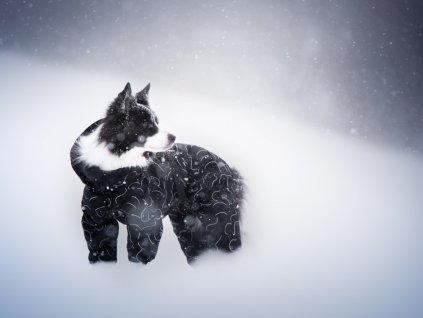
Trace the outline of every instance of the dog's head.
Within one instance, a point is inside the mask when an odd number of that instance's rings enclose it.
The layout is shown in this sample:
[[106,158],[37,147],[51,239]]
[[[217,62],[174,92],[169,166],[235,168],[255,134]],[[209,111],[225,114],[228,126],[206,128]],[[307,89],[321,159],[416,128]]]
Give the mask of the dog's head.
[[146,156],[151,152],[159,152],[169,149],[173,144],[175,140],[175,136],[159,129],[157,115],[150,109],[148,94],[149,94],[150,84],[134,96],[132,96],[131,87],[128,82],[124,89],[115,99],[108,108],[106,114],[102,128],[99,135],[99,139],[107,144],[107,147],[112,153],[120,155],[138,146],[140,151],[144,151]]

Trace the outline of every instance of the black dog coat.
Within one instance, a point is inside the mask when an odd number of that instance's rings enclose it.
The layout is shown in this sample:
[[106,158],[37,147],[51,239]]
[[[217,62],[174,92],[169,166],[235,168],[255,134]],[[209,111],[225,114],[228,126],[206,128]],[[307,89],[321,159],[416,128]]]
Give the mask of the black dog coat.
[[[151,154],[148,165],[144,167],[121,168],[105,172],[96,166],[89,166],[78,159],[78,146],[76,141],[71,151],[72,167],[86,186],[83,193],[82,204],[83,217],[82,224],[89,251],[89,262],[116,261],[118,229],[118,221],[127,225],[128,236],[127,241],[128,256],[130,261],[146,263],[155,258],[163,230],[162,219],[168,215],[183,251],[189,263],[207,249],[214,249],[231,252],[241,246],[240,229],[240,213],[243,195],[243,184],[238,172],[217,156],[206,150],[196,146],[176,144],[167,151]],[[99,120],[84,131],[81,136],[88,135],[104,121]]]

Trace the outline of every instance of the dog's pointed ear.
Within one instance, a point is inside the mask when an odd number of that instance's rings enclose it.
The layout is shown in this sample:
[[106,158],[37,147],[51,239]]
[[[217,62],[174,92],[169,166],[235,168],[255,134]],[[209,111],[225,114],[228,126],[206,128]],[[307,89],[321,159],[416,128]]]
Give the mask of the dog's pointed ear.
[[125,86],[123,90],[118,95],[113,102],[112,102],[107,111],[107,116],[109,115],[113,115],[126,110],[127,107],[132,96],[131,97],[132,92],[131,87],[129,81]]
[[149,106],[149,97],[150,83],[148,83],[146,87],[135,95],[137,103],[147,106]]
[[123,91],[121,92],[125,94],[125,96],[131,96],[132,92],[130,83],[128,82],[125,86]]

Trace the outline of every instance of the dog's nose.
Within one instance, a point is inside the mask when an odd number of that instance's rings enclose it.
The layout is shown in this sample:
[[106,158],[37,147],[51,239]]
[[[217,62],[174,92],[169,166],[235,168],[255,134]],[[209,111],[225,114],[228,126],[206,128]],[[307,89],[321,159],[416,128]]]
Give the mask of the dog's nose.
[[168,134],[168,140],[173,143],[175,140],[176,138],[177,137],[171,134]]

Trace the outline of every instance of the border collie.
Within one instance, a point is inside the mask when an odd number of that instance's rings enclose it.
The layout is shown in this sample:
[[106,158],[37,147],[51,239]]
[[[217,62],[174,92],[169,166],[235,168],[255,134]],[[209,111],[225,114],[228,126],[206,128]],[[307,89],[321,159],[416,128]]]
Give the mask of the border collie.
[[244,191],[244,186],[240,174],[223,160],[214,154],[197,146],[175,143],[175,136],[158,128],[159,120],[150,107],[148,95],[150,84],[133,97],[129,82],[107,109],[106,116],[91,125],[78,137],[71,150],[71,163],[74,170],[85,185],[81,206],[83,211],[82,224],[89,251],[88,259],[92,263],[100,261],[117,261],[118,221],[127,226],[127,247],[129,260],[146,264],[155,258],[163,230],[162,219],[168,215],[183,252],[190,263],[204,252],[211,249],[232,252],[241,246],[240,217]]

